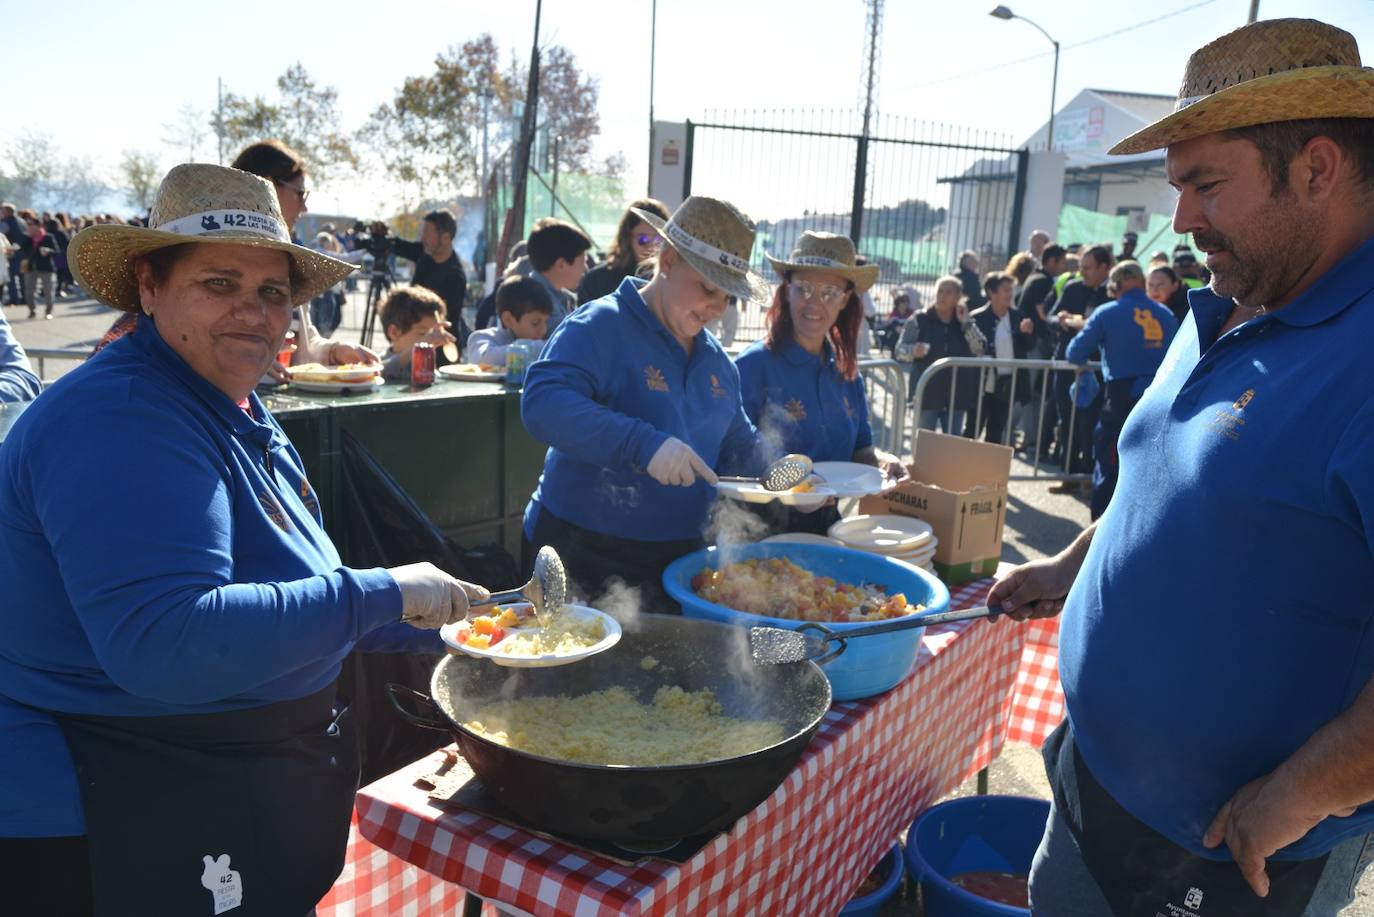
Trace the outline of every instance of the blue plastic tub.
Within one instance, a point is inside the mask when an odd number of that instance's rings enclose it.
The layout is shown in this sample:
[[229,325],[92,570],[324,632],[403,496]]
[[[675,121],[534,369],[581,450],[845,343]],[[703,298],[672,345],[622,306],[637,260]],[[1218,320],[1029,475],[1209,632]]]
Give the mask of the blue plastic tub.
[[972,871],[998,871],[1028,875],[1051,809],[1049,801],[1025,797],[988,795],[959,798],[932,807],[917,818],[911,826],[904,855],[909,874],[921,885],[925,917],[1011,917],[1030,914],[1029,909],[1000,904],[977,896],[952,884],[948,878]]
[[898,890],[904,874],[901,844],[895,844],[880,861],[877,868],[886,870],[886,875],[881,885],[872,893],[852,898],[840,912],[840,917],[876,917],[882,905],[888,901]]
[[[950,599],[948,590],[936,577],[907,563],[879,555],[836,546],[788,543],[758,543],[729,548],[729,563],[758,558],[785,557],[814,574],[849,583],[872,583],[889,592],[903,592],[909,602],[926,606],[925,615],[947,611]],[[872,696],[891,689],[906,677],[915,662],[924,628],[919,628],[863,637],[849,641],[844,652],[821,666],[832,684],[833,700],[852,700]],[[739,625],[796,628],[803,622],[742,612],[700,599],[691,589],[691,579],[705,568],[717,568],[720,558],[719,550],[713,547],[678,558],[666,568],[663,578],[666,592],[681,605],[685,616]],[[841,633],[864,625],[860,623],[835,623],[825,625]]]

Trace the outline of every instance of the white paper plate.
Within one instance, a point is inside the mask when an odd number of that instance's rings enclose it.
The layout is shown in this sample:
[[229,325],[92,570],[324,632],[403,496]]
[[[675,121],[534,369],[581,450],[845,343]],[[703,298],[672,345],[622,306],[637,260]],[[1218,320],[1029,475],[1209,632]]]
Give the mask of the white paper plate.
[[[311,375],[326,377],[327,381],[332,382],[337,381],[335,377],[355,375],[366,370],[366,365],[360,364],[346,367],[342,366],[324,366],[312,365],[308,370],[305,365],[299,366],[287,367],[289,376],[304,371]],[[380,374],[382,368],[380,364],[373,364],[374,373]],[[313,380],[319,382],[323,380]]]
[[[610,649],[620,640],[623,632],[618,621],[604,612],[587,606],[569,604],[564,607],[562,614],[588,619],[596,618],[602,621],[605,636],[594,645],[570,653],[558,654],[552,653],[535,656],[521,656],[509,655],[501,651],[501,644],[489,649],[474,649],[457,641],[457,631],[463,622],[457,622],[441,627],[439,633],[445,644],[458,653],[489,660],[495,664],[511,667],[548,667],[569,664]],[[529,631],[535,628],[512,628],[511,633]]]
[[836,462],[819,462],[814,464],[814,471],[824,479],[824,484],[836,492],[839,497],[860,497],[881,492],[885,489],[886,479],[881,469],[860,463],[840,461]]
[[719,492],[726,497],[748,503],[768,503],[776,501],[784,505],[807,508],[819,506],[837,494],[828,487],[817,486],[808,492],[771,492],[758,483],[721,482],[716,485]]
[[911,553],[926,547],[934,541],[933,527],[921,520],[897,515],[862,515],[840,520],[830,527],[828,534],[849,546],[876,553],[891,554]]
[[885,555],[896,559],[919,564],[933,559],[935,551],[932,549],[922,551],[897,554]]
[[763,539],[761,543],[818,544],[829,546],[837,546],[844,547],[843,542],[827,536],[804,532],[795,532],[793,533],[783,533]]
[[382,382],[381,377],[375,377],[372,381],[351,383],[327,382],[310,382],[293,380],[289,385],[293,388],[302,392],[327,394],[360,393],[370,393],[380,389]]
[[505,377],[505,371],[476,371],[464,369],[462,365],[447,365],[437,368],[436,372],[449,379],[461,381],[503,381]]

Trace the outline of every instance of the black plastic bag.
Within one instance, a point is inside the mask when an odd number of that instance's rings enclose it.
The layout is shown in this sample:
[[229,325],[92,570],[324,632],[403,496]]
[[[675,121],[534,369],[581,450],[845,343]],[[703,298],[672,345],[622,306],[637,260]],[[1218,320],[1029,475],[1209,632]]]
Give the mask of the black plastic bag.
[[[456,577],[497,590],[519,585],[517,563],[503,547],[494,543],[465,550],[442,532],[350,432],[340,431],[342,459],[341,555],[345,565],[355,568],[386,567],[428,561]],[[447,734],[421,729],[403,721],[390,704],[383,686],[392,681],[428,693],[430,677],[441,655],[398,653],[363,653],[356,650],[345,659],[339,682],[339,692],[350,699],[360,741],[363,785],[392,772],[449,743]]]

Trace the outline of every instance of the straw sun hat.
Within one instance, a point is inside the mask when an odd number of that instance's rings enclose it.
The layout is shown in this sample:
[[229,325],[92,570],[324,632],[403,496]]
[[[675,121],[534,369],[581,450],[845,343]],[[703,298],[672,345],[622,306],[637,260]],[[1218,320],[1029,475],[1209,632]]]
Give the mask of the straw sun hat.
[[730,203],[702,196],[689,196],[666,221],[652,213],[635,208],[630,208],[640,219],[652,226],[679,255],[711,284],[744,301],[768,299],[769,294],[765,285],[750,273],[749,265],[755,239],[755,224]]
[[780,277],[789,272],[807,269],[820,269],[838,274],[854,284],[855,292],[861,294],[870,288],[877,281],[880,271],[879,265],[856,265],[857,255],[853,242],[848,236],[808,230],[802,233],[789,259],[767,256],[774,270]]
[[102,223],[82,230],[71,241],[67,257],[74,276],[83,289],[102,302],[127,312],[140,310],[138,283],[132,266],[135,258],[162,248],[190,242],[247,246],[285,251],[304,280],[292,288],[293,305],[304,304],[354,271],[354,266],[292,243],[272,183],[241,170],[206,164],[180,164],[163,178],[151,211],[150,228]]
[[1108,152],[1115,155],[1141,153],[1214,132],[1283,121],[1322,118],[1374,118],[1374,70],[1362,67],[1356,42],[1349,32],[1312,19],[1279,19],[1254,23],[1234,31],[1193,52],[1187,64],[1175,111],[1123,140]]

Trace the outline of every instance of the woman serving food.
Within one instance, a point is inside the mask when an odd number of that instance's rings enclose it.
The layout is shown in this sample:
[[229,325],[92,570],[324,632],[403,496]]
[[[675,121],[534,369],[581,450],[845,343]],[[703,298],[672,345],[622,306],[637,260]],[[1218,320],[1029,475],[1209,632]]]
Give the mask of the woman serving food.
[[0,844],[6,865],[5,908],[15,913],[208,914],[244,905],[243,913],[304,914],[329,889],[341,868],[358,772],[358,753],[347,709],[334,698],[341,659],[356,645],[374,649],[435,649],[438,640],[418,632],[461,619],[486,590],[455,580],[427,563],[372,571],[347,569],[323,529],[318,500],[297,453],[252,389],[281,346],[294,308],[347,275],[349,265],[292,243],[271,184],[240,170],[191,163],[173,168],[159,188],[148,228],[99,224],[76,235],[68,252],[82,289],[117,309],[138,313],[136,332],[116,341],[51,387],[13,427],[0,453],[0,605]]
[[747,267],[755,236],[753,223],[727,202],[693,196],[666,221],[646,211],[636,213],[665,239],[649,283],[626,277],[613,294],[581,307],[561,324],[527,374],[522,403],[522,418],[531,435],[550,445],[540,482],[525,511],[524,560],[527,571],[539,546],[552,545],[564,561],[569,577],[590,597],[599,596],[613,577],[646,590],[650,599],[661,598],[660,575],[669,562],[702,546],[718,470],[757,474],[763,466],[760,440],[741,403],[739,374],[718,341],[704,327],[723,312],[729,295],[749,300],[756,290]]
[[[874,447],[864,384],[858,373],[856,343],[864,312],[860,297],[878,280],[878,265],[857,265],[853,242],[846,236],[806,230],[789,259],[768,257],[780,279],[767,316],[767,336],[746,348],[736,360],[745,410],[762,435],[780,452],[806,454],[816,461],[854,462],[881,468],[888,479],[905,478],[905,469],[897,458]],[[807,513],[773,502],[757,509],[775,530],[824,533],[839,516],[834,506]]]

